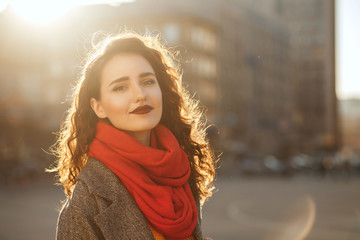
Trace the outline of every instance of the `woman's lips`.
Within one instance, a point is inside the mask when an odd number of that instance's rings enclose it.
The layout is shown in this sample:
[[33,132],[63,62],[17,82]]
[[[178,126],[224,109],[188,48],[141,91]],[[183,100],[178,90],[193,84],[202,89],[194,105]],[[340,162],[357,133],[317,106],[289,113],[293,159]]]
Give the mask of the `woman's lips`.
[[148,105],[142,105],[144,106],[140,106],[135,109],[131,112],[129,113],[134,114],[146,114],[153,110],[153,107],[152,107]]

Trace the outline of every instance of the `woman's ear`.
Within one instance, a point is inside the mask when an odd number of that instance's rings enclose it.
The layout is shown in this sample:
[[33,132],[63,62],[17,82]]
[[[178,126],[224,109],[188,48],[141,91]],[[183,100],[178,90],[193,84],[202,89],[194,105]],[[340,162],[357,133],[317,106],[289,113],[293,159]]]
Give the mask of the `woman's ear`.
[[100,102],[94,98],[91,98],[90,103],[91,106],[93,110],[97,116],[97,117],[102,118],[106,118],[107,116]]

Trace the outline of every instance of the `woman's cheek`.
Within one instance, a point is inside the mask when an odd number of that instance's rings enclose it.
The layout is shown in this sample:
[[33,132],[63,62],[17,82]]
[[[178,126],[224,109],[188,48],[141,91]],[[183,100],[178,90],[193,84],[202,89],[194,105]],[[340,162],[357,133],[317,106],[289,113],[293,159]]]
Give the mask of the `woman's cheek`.
[[123,113],[125,114],[127,109],[126,105],[126,101],[122,97],[118,96],[112,96],[108,101],[109,110],[113,113]]

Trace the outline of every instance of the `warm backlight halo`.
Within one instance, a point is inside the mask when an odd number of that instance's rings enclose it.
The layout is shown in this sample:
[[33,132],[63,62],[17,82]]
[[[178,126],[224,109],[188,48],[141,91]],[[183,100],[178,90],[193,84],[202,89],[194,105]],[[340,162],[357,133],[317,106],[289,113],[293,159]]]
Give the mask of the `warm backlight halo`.
[[46,24],[50,23],[54,21],[66,13],[72,7],[71,1],[66,1],[32,0],[13,0],[9,2],[9,3],[16,13],[20,16],[27,21],[38,24]]
[[47,24],[52,22],[65,15],[67,11],[74,7],[85,5],[110,4],[108,5],[116,6],[120,5],[124,3],[130,3],[136,0],[0,0],[0,12],[4,10],[8,5],[21,17],[26,21],[38,24]]

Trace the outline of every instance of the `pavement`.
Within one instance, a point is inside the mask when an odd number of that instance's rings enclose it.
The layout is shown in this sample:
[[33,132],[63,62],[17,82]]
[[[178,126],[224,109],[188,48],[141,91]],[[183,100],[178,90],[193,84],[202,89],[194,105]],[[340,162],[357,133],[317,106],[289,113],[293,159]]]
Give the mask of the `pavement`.
[[[210,237],[215,240],[234,240],[238,239],[255,240],[298,240],[302,239],[311,240],[355,240],[360,239],[360,178],[322,178],[314,176],[298,176],[289,178],[267,177],[237,177],[220,177],[216,182],[217,191],[209,201],[203,206],[203,219],[202,226],[204,237]],[[65,197],[60,187],[54,185],[50,179],[43,179],[0,190],[0,240],[37,240],[54,239],[55,235],[56,222],[61,202]]]
[[216,183],[218,190],[203,208],[203,232],[214,239],[227,240],[239,239],[256,240],[293,240],[297,239],[316,240],[355,240],[360,239],[360,178],[323,178],[307,175],[288,178],[233,178],[219,179]]

